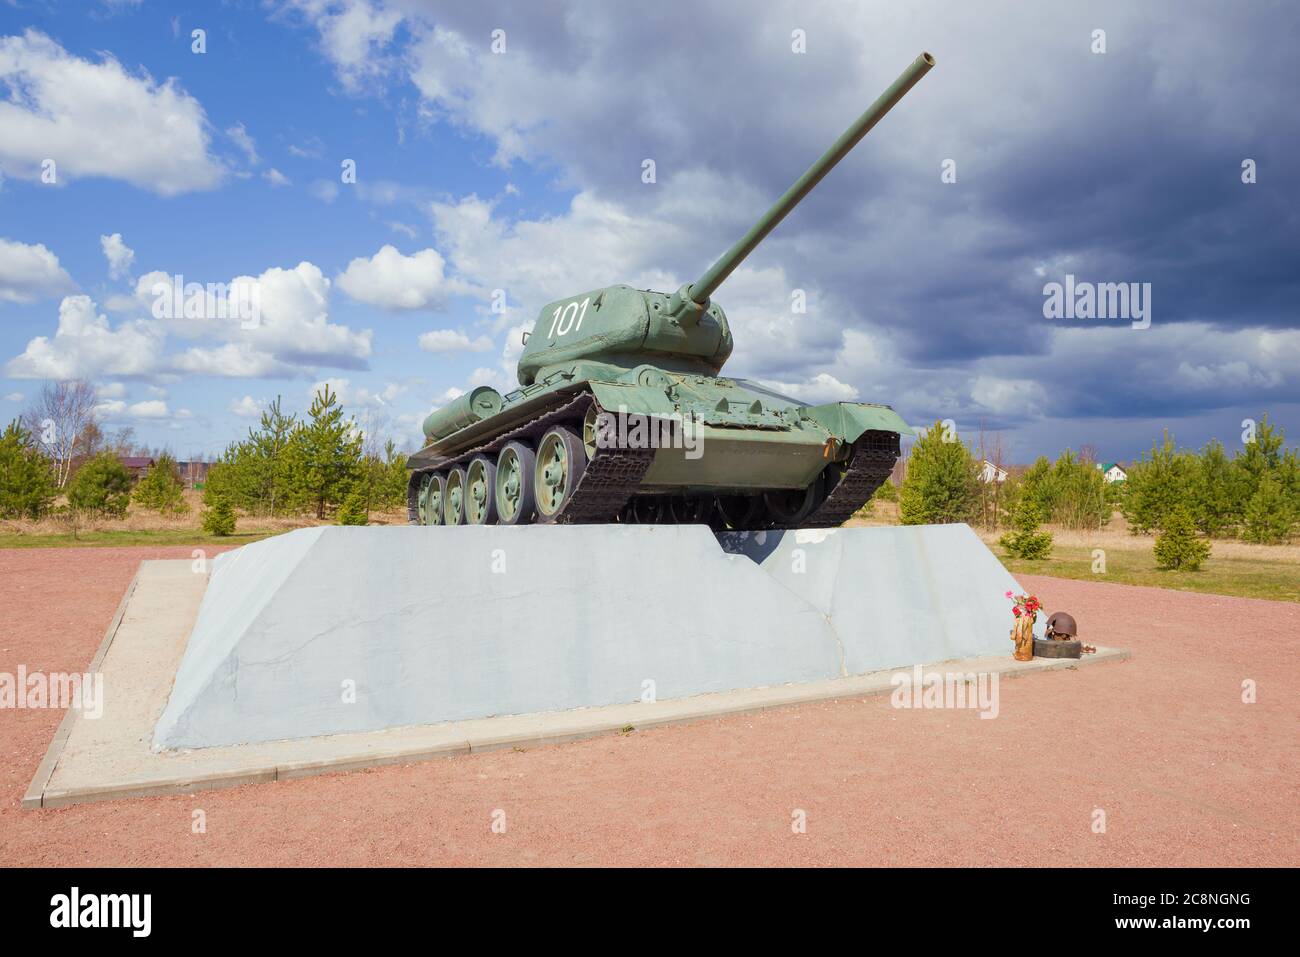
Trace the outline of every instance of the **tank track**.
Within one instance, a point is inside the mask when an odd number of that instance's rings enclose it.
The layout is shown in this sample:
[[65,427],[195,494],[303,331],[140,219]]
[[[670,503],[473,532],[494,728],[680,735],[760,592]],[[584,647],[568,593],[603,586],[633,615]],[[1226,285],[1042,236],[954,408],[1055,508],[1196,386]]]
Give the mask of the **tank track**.
[[[598,448],[596,454],[588,461],[580,482],[556,520],[560,524],[608,523],[615,521],[654,459],[655,449]],[[507,442],[523,439],[537,439],[554,424],[580,422],[596,399],[589,393],[583,393],[566,403],[482,445],[450,458],[434,468],[425,468],[412,473],[407,488],[408,524],[420,525],[416,500],[420,478],[428,474],[468,463],[476,455],[498,452]]]
[[[561,524],[600,524],[616,522],[639,486],[654,457],[655,449],[601,448],[588,463],[578,487],[556,520]],[[790,528],[828,528],[840,526],[862,507],[890,476],[899,453],[899,437],[892,432],[867,431],[855,441],[850,462],[833,489],[807,518]],[[408,524],[420,525],[416,500],[421,476],[468,463],[475,455],[497,453],[508,441],[539,438],[552,425],[580,420],[596,399],[586,392],[568,402],[484,444],[446,460],[438,466],[413,472],[407,484]],[[764,523],[756,529],[775,527]]]
[[889,479],[900,450],[898,434],[889,432],[867,431],[854,442],[852,459],[836,486],[817,508],[796,527],[805,528],[827,528],[840,526],[868,501],[878,488]]

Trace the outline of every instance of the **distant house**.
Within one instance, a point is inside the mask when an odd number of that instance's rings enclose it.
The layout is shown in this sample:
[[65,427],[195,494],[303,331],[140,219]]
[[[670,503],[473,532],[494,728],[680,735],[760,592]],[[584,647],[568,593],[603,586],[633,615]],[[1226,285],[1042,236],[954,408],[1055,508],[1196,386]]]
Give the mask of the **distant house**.
[[1119,464],[1114,462],[1097,463],[1097,468],[1102,470],[1104,479],[1107,483],[1121,482],[1126,480],[1127,476],[1126,470]]
[[154,463],[154,458],[143,456],[119,456],[120,461],[130,474],[133,481],[137,481],[145,476]]
[[1008,477],[1008,473],[1006,469],[1001,468],[986,460],[982,464],[980,475],[981,482],[989,483],[996,482],[1001,483],[1006,481]]

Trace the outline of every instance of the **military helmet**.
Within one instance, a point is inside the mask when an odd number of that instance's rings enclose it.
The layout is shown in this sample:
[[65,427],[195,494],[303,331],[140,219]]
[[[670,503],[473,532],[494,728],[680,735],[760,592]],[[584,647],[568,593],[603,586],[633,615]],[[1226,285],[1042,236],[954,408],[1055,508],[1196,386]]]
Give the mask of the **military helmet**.
[[1077,638],[1077,624],[1074,618],[1066,612],[1055,612],[1049,618],[1046,625],[1046,631],[1048,635],[1063,635],[1073,638]]

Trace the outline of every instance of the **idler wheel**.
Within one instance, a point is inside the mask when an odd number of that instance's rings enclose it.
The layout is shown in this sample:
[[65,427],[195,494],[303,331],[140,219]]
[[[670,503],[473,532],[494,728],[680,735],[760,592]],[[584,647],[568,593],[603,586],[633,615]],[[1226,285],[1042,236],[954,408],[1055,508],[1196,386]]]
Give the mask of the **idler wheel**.
[[473,525],[486,525],[496,522],[496,496],[495,483],[496,465],[484,455],[476,455],[469,463],[466,473],[466,492],[464,501],[467,523]]
[[465,499],[466,473],[464,468],[457,466],[449,471],[446,479],[443,512],[445,524],[450,526],[461,525],[465,523]]
[[536,508],[533,488],[533,476],[535,469],[535,454],[526,444],[512,440],[502,448],[498,455],[494,479],[497,520],[500,525],[519,525],[531,523]]
[[533,490],[536,502],[537,522],[552,523],[558,520],[564,508],[572,498],[586,468],[586,453],[581,438],[568,427],[557,425],[549,429],[538,444],[534,474]]

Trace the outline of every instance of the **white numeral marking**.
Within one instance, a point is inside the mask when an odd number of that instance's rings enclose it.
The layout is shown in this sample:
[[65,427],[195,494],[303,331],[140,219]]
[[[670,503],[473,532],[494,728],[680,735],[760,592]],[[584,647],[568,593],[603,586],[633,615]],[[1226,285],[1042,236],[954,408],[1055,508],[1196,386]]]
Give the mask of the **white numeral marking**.
[[548,334],[548,339],[553,339],[557,334],[557,324],[558,326],[558,335],[562,336],[571,331],[577,331],[580,327],[590,302],[590,297],[586,297],[581,303],[571,302],[562,307],[557,307],[553,315],[552,325]]

